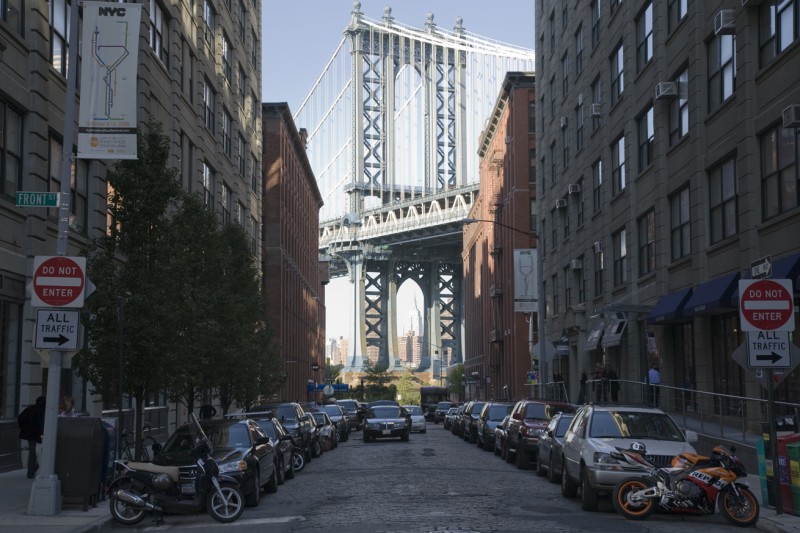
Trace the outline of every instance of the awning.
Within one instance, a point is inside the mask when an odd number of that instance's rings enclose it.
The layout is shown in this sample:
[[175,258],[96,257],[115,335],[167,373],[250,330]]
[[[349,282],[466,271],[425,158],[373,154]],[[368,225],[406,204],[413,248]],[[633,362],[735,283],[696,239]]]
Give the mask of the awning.
[[795,293],[800,292],[800,288],[798,286],[798,278],[800,278],[800,253],[781,258],[773,262],[772,269],[772,279],[788,279],[792,280]]
[[646,318],[646,322],[650,324],[662,324],[674,322],[683,316],[683,310],[686,303],[692,295],[692,288],[685,288],[662,296]]
[[611,347],[620,345],[622,336],[628,320],[622,319],[614,319],[605,329],[602,339],[602,347]]
[[723,308],[737,308],[736,304],[732,302],[732,297],[734,293],[738,288],[739,272],[736,272],[715,278],[704,283],[695,288],[684,309],[684,315],[691,316],[701,314]]
[[598,349],[600,341],[604,331],[604,322],[601,321],[594,324],[587,337],[586,342],[584,346],[584,351],[592,351]]

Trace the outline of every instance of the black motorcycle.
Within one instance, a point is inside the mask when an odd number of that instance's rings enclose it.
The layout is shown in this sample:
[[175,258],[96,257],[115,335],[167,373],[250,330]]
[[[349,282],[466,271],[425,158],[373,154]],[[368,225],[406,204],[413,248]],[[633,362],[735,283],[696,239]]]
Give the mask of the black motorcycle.
[[160,466],[151,463],[115,461],[121,471],[109,488],[111,516],[120,524],[133,525],[142,521],[148,513],[152,513],[158,526],[163,524],[163,514],[180,514],[193,513],[205,509],[214,520],[224,523],[233,522],[241,516],[245,507],[244,495],[235,479],[219,472],[218,465],[211,455],[213,451],[211,442],[205,434],[195,416],[191,413],[190,420],[195,434],[195,445],[190,454],[195,463],[189,467]]

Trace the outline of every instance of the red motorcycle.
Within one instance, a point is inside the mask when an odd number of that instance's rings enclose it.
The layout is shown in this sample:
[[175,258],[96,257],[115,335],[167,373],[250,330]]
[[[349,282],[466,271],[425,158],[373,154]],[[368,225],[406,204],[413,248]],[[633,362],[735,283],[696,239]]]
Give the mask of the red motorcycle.
[[618,483],[613,492],[612,500],[616,511],[631,520],[644,520],[657,510],[668,513],[688,515],[700,515],[713,514],[717,503],[721,512],[732,524],[742,527],[753,526],[758,519],[760,509],[756,498],[746,485],[737,481],[747,475],[743,463],[734,455],[735,447],[729,450],[722,446],[715,447],[710,457],[689,453],[683,453],[673,459],[671,468],[659,468],[648,461],[645,456],[645,447],[643,443],[636,442],[627,450],[619,449],[619,453],[612,454],[617,460],[624,461],[631,466],[646,470],[646,476],[627,478]]

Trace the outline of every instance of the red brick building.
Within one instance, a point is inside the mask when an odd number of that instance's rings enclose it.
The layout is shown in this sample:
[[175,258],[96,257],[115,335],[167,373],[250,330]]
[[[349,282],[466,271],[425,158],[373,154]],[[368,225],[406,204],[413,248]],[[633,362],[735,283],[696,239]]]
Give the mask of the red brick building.
[[534,207],[536,194],[535,183],[535,81],[533,73],[509,72],[481,137],[480,150],[480,190],[469,216],[478,221],[465,225],[462,254],[464,270],[464,356],[465,378],[472,382],[465,389],[466,398],[515,400],[532,394],[525,381],[532,366],[530,348],[533,338],[530,321],[536,319],[536,313],[514,312],[514,250],[536,247]]
[[323,202],[306,154],[306,131],[297,129],[287,103],[262,103],[262,129],[263,133],[262,170],[264,183],[262,201],[263,224],[262,267],[270,321],[276,332],[281,355],[286,362],[288,380],[276,399],[291,401],[306,401],[308,397],[308,383],[322,381],[325,365],[325,323],[324,284],[328,281],[325,272],[321,271],[318,250],[318,214]]

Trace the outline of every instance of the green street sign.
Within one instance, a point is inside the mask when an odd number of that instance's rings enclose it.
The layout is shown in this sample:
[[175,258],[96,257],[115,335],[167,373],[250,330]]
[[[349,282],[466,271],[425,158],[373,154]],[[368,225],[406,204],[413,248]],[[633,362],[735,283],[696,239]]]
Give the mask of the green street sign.
[[59,203],[59,193],[51,192],[34,192],[16,191],[16,206],[25,207],[58,207]]

